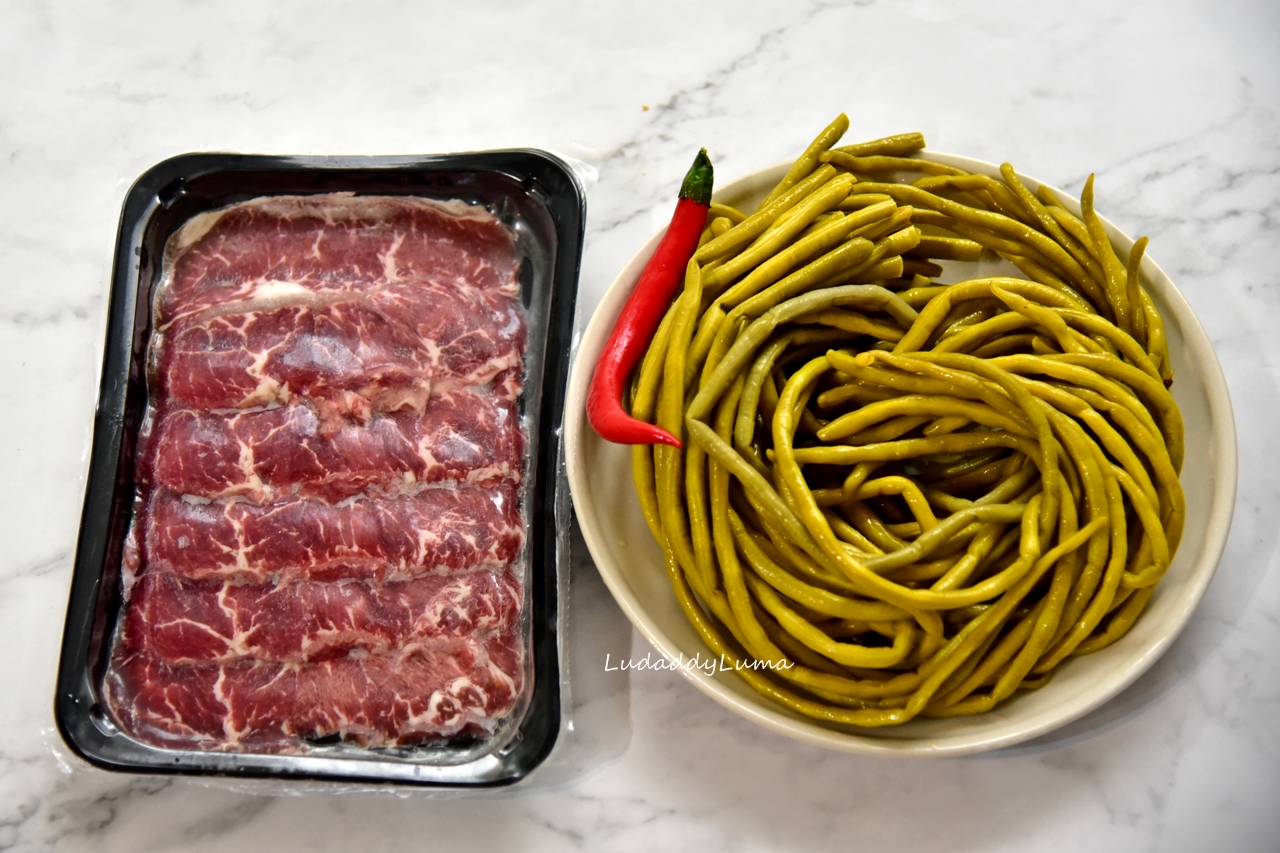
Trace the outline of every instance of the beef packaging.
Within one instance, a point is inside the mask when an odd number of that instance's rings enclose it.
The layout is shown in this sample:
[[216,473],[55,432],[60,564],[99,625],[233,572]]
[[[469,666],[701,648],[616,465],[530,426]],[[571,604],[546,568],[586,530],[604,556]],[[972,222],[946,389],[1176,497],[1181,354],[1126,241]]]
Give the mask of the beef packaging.
[[[142,175],[126,196],[117,245],[101,386],[55,701],[58,729],[74,751],[96,765],[115,770],[461,787],[511,784],[527,776],[549,753],[561,728],[559,606],[568,566],[559,439],[584,221],[582,189],[562,161],[539,151],[497,151],[443,156],[347,158],[193,154],[166,160]],[[393,222],[381,243],[360,228],[371,220]],[[450,232],[437,239],[411,239],[431,228]],[[237,242],[236,228],[259,231]]]

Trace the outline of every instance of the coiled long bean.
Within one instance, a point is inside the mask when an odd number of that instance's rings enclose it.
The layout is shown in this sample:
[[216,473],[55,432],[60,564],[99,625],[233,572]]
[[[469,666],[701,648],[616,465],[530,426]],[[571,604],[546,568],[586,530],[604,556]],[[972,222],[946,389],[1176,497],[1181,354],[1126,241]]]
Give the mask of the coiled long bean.
[[[1006,163],[998,179],[912,158],[925,142],[917,133],[835,148],[849,121],[842,115],[819,135],[754,213],[715,204],[684,284],[632,381],[631,412],[687,439],[685,448],[636,446],[632,467],[644,517],[663,549],[676,598],[703,640],[761,694],[808,717],[866,727],[901,724],[915,717],[976,714],[1045,683],[1064,659],[1115,643],[1133,625],[1174,556],[1187,512],[1178,476],[1183,454],[1182,419],[1167,386],[1173,377],[1162,322],[1139,276],[1145,238],[1122,261],[1094,211],[1091,178],[1077,219],[1045,189],[1032,194]],[[1029,277],[990,277],[945,284],[921,274],[995,252]]]

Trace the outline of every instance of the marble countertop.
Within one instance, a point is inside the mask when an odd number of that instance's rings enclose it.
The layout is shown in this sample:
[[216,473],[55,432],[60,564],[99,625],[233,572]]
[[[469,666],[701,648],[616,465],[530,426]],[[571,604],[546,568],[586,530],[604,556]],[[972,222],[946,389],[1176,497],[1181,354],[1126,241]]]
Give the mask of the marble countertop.
[[[1280,217],[1280,6],[1260,0],[1029,4],[1011,2],[509,3],[101,3],[10,0],[0,30],[0,396],[0,466],[6,485],[0,496],[0,851],[401,850],[809,850],[881,848],[965,851],[1275,850],[1280,842],[1280,571],[1277,567],[1280,394],[1280,274],[1274,258]],[[1165,656],[1127,692],[1063,730],[1017,748],[959,760],[885,760],[834,753],[785,739],[730,714],[672,672],[604,672],[605,653],[642,658],[649,647],[627,624],[579,548],[573,571],[574,732],[546,769],[517,789],[475,796],[289,795],[178,779],[107,774],[74,759],[53,730],[52,694],[84,481],[103,339],[111,255],[122,197],[134,177],[162,158],[195,149],[277,153],[418,153],[533,146],[576,158],[589,182],[589,214],[578,311],[580,328],[619,267],[663,220],[692,150],[706,145],[725,180],[791,156],[842,109],[852,117],[851,139],[920,129],[934,148],[1000,162],[1075,192],[1096,169],[1099,209],[1127,232],[1151,235],[1150,252],[1184,292],[1218,348],[1235,406],[1242,465],[1234,524],[1222,566],[1187,628]]]

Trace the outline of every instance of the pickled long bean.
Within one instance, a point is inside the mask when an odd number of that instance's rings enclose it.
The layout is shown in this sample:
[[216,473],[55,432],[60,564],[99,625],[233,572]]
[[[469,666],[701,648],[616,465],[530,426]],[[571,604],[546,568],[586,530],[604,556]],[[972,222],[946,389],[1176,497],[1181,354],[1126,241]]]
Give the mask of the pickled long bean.
[[[1125,256],[1112,246],[1094,209],[1091,178],[1076,218],[1044,187],[1032,194],[1007,163],[996,178],[918,159],[919,133],[836,148],[849,120],[841,115],[814,140],[754,213],[715,203],[684,282],[632,382],[631,413],[687,439],[685,448],[636,446],[632,464],[643,515],[663,549],[675,596],[701,638],[761,694],[803,715],[828,722],[871,727],[902,724],[915,717],[978,714],[1044,683],[1065,660],[1115,643],[1133,626],[1174,557],[1187,511],[1178,476],[1183,454],[1182,417],[1167,389],[1173,373],[1159,312],[1140,279],[1145,237]],[[976,262],[994,251],[1026,274],[941,283],[951,262]]]

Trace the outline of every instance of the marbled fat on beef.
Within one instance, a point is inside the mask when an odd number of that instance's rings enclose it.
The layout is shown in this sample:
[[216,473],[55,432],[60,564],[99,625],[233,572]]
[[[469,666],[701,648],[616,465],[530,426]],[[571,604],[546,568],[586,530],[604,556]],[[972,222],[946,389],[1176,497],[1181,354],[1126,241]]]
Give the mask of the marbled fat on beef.
[[516,485],[508,481],[493,487],[428,488],[392,499],[359,498],[334,504],[296,496],[261,505],[246,501],[192,502],[163,489],[154,491],[139,525],[146,531],[140,542],[147,570],[196,579],[214,578],[242,582],[357,579],[384,582],[509,564],[519,555],[524,540]]
[[242,585],[226,581],[193,581],[163,572],[147,572],[133,589],[120,640],[122,653],[150,654],[170,664],[229,662],[244,658],[287,663],[309,663],[345,657],[356,649],[375,654],[429,652],[442,641],[487,632],[508,632],[518,625],[523,592],[513,570],[505,568],[444,576],[433,575],[406,581],[376,584],[353,581],[339,583],[307,581]]
[[515,375],[498,385],[497,392],[509,400],[519,395],[519,370],[527,333],[517,301],[503,294],[424,283],[407,298],[372,298],[357,291],[340,300],[307,294],[290,304],[235,303],[222,309],[181,317],[166,327],[157,367],[161,394],[173,404],[199,409],[246,408],[295,401],[299,396],[320,400],[354,394],[369,411],[389,412],[404,408],[422,410],[434,385],[439,390],[486,384],[500,375]]
[[159,303],[164,322],[232,303],[294,298],[301,294],[337,295],[417,289],[424,281],[518,297],[517,267],[512,234],[487,211],[456,202],[333,194],[302,197],[268,197],[192,217],[174,236],[166,250],[167,283]]
[[136,445],[134,518],[124,547],[125,602],[103,686],[106,706],[129,735],[158,747],[266,752],[303,752],[318,738],[371,747],[406,746],[458,735],[489,735],[518,705],[526,679],[520,491],[525,453],[520,411],[527,329],[519,299],[518,263],[512,234],[491,213],[459,202],[339,195],[261,198],[191,218],[166,246],[149,362],[151,404]]
[[405,406],[422,410],[430,393],[434,362],[430,350],[413,331],[388,321],[384,315],[356,302],[313,306],[291,306],[272,310],[183,318],[167,329],[159,355],[160,392],[172,404],[198,409],[250,408],[290,402],[299,396],[324,399],[352,391],[369,400],[371,409],[394,411]]
[[404,655],[348,656],[315,663],[299,664],[241,658],[228,663],[170,664],[151,654],[119,648],[104,684],[107,701],[126,730],[156,745],[171,748],[268,752],[297,751],[311,741],[336,735],[355,744],[372,747],[405,746],[444,736],[490,733],[495,721],[515,705],[523,683],[521,643],[514,631],[484,636],[446,639],[428,651],[414,651]]
[[338,501],[375,487],[391,495],[413,484],[451,482],[486,484],[506,479],[519,480],[524,447],[516,402],[462,389],[434,394],[423,412],[407,411],[371,415],[367,423],[351,420],[337,407],[315,407],[308,403],[253,411],[208,413],[184,409],[163,411],[157,420],[143,477],[176,493],[209,498],[240,496],[262,503],[299,493]]

